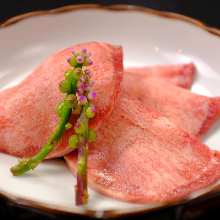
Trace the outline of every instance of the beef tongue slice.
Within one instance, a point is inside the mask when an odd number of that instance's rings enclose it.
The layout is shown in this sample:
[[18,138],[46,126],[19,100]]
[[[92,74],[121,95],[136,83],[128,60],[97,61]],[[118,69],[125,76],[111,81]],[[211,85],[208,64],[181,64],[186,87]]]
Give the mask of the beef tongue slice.
[[[133,72],[129,70],[126,73],[123,81],[121,94],[115,109],[108,120],[106,120],[97,132],[97,141],[89,148],[89,167],[88,172],[90,185],[98,191],[106,195],[125,201],[140,203],[166,203],[180,201],[189,197],[194,193],[206,189],[210,190],[219,179],[220,175],[220,158],[219,153],[211,150],[194,136],[188,133],[199,135],[201,131],[205,131],[219,115],[219,98],[210,98],[193,94],[185,90],[172,85],[168,81],[176,85],[182,86],[178,81],[166,76],[167,72],[159,73],[152,75],[147,68],[142,68],[142,72]],[[76,151],[65,157],[65,158],[71,170],[75,173],[76,161]],[[172,76],[178,79],[177,74]],[[179,77],[181,80],[187,77]],[[183,74],[180,70],[178,74]]]
[[148,77],[153,78],[157,78],[164,79],[169,82],[170,82],[175,85],[185,88],[190,88],[195,77],[196,69],[193,63],[186,63],[188,64],[168,65],[159,65],[153,66],[133,67],[127,68],[126,71],[128,74],[131,73],[136,75],[141,78],[143,76],[146,80]]
[[[108,196],[125,201],[140,203],[167,203],[180,201],[189,197],[192,193],[215,183],[220,178],[220,159],[219,154],[211,150],[205,145],[200,143],[198,139],[178,127],[168,119],[155,112],[144,107],[142,103],[124,94],[120,98],[117,105],[112,114],[102,125],[98,131],[97,140],[89,149],[88,175],[89,184],[98,191]],[[64,157],[74,174],[76,170],[76,151]]]
[[[70,68],[67,60],[71,55],[73,50],[77,51],[86,48],[92,55],[93,65],[89,67],[93,74],[92,78],[94,81],[94,90],[97,94],[97,98],[95,102],[97,113],[91,124],[96,129],[105,118],[111,113],[120,88],[120,84],[123,72],[122,57],[122,48],[104,43],[91,42],[91,43],[80,44],[63,50],[51,56],[47,59],[22,82],[18,85],[12,88],[5,90],[0,93],[0,151],[13,155],[21,157],[28,157],[35,154],[47,140],[48,137],[55,127],[58,119],[55,111],[56,107],[63,98],[59,90],[59,84],[64,78],[64,72]],[[74,131],[70,130],[66,132],[54,151],[48,157],[56,157],[61,156],[69,151],[68,142],[68,137]],[[71,118],[73,124],[75,119]]]
[[137,98],[143,105],[153,110],[158,112],[162,115],[165,116],[178,126],[182,128],[186,131],[197,136],[203,136],[211,126],[220,116],[220,98],[216,97],[212,98],[195,94],[185,89],[176,86],[166,81],[162,78],[154,77],[145,77],[144,74],[127,73],[125,76],[122,84],[123,88],[123,93],[127,93],[128,96]]

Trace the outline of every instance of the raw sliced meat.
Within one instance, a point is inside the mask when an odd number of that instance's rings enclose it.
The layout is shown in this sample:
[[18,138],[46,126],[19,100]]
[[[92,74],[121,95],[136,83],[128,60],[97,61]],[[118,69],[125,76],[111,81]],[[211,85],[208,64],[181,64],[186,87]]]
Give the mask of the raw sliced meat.
[[[138,100],[134,100],[124,95],[120,99],[117,106],[110,117],[104,122],[98,131],[97,140],[89,149],[88,176],[89,184],[98,191],[108,196],[126,201],[140,203],[154,203],[158,202],[162,203],[175,202],[187,198],[191,193],[214,183],[220,178],[220,156],[215,152],[210,150],[207,146],[200,143],[198,139],[176,126],[166,118],[157,113],[146,109]],[[65,158],[71,170],[75,173],[76,163],[76,151],[65,157]]]
[[[59,90],[58,86],[64,77],[64,72],[70,68],[66,58],[70,57],[73,50],[77,51],[85,48],[92,53],[93,64],[90,68],[93,73],[94,89],[97,93],[97,98],[95,101],[97,112],[96,116],[91,123],[96,128],[111,112],[118,94],[123,71],[122,58],[122,48],[103,43],[90,42],[90,43],[80,44],[63,50],[50,57],[39,66],[33,73],[17,86],[13,88],[0,92],[0,151],[13,155],[21,157],[28,157],[34,155],[46,141],[50,134],[54,129],[57,122],[57,116],[55,112],[56,107],[63,97]],[[54,151],[48,157],[55,157],[61,156],[69,151],[68,144],[68,137],[72,130],[66,132],[62,139]]]
[[127,73],[131,73],[135,74],[140,77],[143,77],[144,79],[148,79],[145,77],[154,77],[164,79],[167,81],[171,82],[171,83],[184,88],[187,88],[191,87],[193,80],[195,75],[196,69],[193,63],[188,63],[190,64],[169,65],[158,65],[150,67],[137,67],[127,68],[126,71]]
[[220,97],[212,98],[194,94],[189,91],[179,87],[172,85],[164,80],[155,77],[155,78],[144,77],[143,75],[135,74],[131,73],[127,73],[125,76],[122,84],[123,88],[123,93],[127,93],[131,97],[136,98],[142,102],[144,106],[151,108],[153,111],[157,111],[162,115],[167,117],[178,126],[190,133],[199,136],[203,135],[210,127],[220,116]]

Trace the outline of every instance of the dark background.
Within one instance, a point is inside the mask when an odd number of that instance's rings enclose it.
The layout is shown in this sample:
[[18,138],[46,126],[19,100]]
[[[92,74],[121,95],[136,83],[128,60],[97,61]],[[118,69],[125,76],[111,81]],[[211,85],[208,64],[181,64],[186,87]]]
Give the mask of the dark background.
[[53,8],[69,4],[86,3],[90,3],[113,4],[131,4],[140,5],[156,9],[170,11],[179,13],[187,15],[201,20],[211,26],[218,27],[220,28],[220,4],[219,0],[132,0],[126,0],[128,1],[123,0],[119,1],[105,0],[92,1],[92,0],[87,1],[83,0],[24,0],[1,0],[0,13],[0,21],[4,20],[12,16],[30,11],[37,10],[42,10],[46,9]]
[[[103,0],[105,1],[87,1],[83,0],[79,1],[69,0],[18,0],[14,1],[10,0],[1,0],[0,13],[0,23],[13,16],[35,10],[44,10],[58,7],[70,4],[95,3],[106,4],[128,4],[139,5],[165,11],[170,11],[183,14],[200,20],[212,27],[220,28],[220,7],[218,7],[218,0],[159,0],[119,1]],[[205,220],[209,219],[216,220],[220,219],[220,195],[219,195],[204,201],[197,201],[194,203],[183,206],[173,207],[157,212],[134,217],[131,219],[166,220]],[[54,219],[83,219],[78,216],[73,217],[71,216],[65,216],[48,213],[26,208],[15,204],[4,198],[0,198],[0,219],[5,219],[14,218],[18,220],[37,219],[45,220]]]

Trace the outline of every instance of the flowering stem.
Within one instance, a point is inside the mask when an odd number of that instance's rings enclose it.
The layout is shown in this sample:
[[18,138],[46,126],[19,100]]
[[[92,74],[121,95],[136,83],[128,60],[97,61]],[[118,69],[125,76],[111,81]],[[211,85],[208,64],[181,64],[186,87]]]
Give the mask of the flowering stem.
[[78,115],[79,117],[75,126],[74,133],[69,139],[69,147],[73,150],[78,148],[77,176],[76,195],[76,204],[81,205],[86,204],[88,200],[87,177],[87,165],[88,143],[94,141],[96,137],[95,131],[89,128],[89,120],[95,116],[95,106],[92,105],[92,100],[96,97],[96,93],[92,89],[93,82],[91,80],[91,72],[86,67],[92,64],[91,55],[84,49],[80,52],[73,52],[73,56],[68,59],[68,63],[71,65],[72,69],[67,70],[64,75],[65,79],[59,84],[60,91],[65,94],[65,98],[59,105],[57,111],[59,118],[59,122],[56,128],[46,143],[36,155],[30,158],[21,160],[17,165],[12,167],[11,170],[12,174],[16,176],[21,175],[30,170],[33,170],[40,162],[46,158],[49,153],[53,150],[55,145],[56,145],[66,129],[69,129],[73,126],[68,122],[71,115]]

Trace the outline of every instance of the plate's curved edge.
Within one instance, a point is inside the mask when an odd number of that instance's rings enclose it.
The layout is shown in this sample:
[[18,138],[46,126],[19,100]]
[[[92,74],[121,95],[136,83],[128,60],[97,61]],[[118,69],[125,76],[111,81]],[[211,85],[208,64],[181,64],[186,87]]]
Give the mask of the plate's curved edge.
[[97,211],[88,209],[80,208],[69,210],[54,206],[34,201],[30,199],[28,199],[17,197],[8,193],[2,192],[0,192],[0,198],[4,199],[7,202],[14,203],[14,204],[24,208],[31,209],[36,209],[49,214],[58,214],[66,216],[81,216],[95,218],[105,218],[103,219],[109,218],[113,218],[125,216],[129,215],[135,215],[144,213],[148,213],[159,209],[161,208],[164,209],[170,206],[169,204],[163,206],[159,206],[146,210],[145,208],[141,208],[134,211],[135,210],[129,211],[111,210]]
[[111,218],[116,218],[126,216],[132,216],[149,213],[158,210],[163,210],[172,206],[174,206],[174,208],[182,207],[186,204],[188,205],[198,203],[205,200],[216,196],[219,192],[220,186],[215,186],[212,190],[189,201],[187,199],[181,202],[162,204],[156,207],[153,207],[149,209],[141,208],[135,210],[124,211],[116,210],[112,210],[98,211],[81,208],[79,212],[79,209],[65,210],[61,208],[46,204],[39,202],[34,201],[30,199],[26,199],[18,197],[15,196],[8,193],[4,193],[0,192],[0,198],[2,198],[6,201],[12,202],[13,203],[21,207],[29,209],[35,209],[50,214],[58,214],[66,216],[81,216],[95,218],[102,218],[106,219]]
[[220,29],[215,28],[207,25],[199,20],[183,15],[176,13],[165,11],[161,11],[141,6],[130,5],[124,4],[115,4],[111,5],[95,4],[77,4],[73,5],[68,5],[61,7],[56,8],[54,9],[46,10],[34,11],[15,16],[5,20],[6,21],[0,22],[0,28],[6,27],[16,23],[27,18],[33,17],[34,16],[45,15],[62,13],[83,9],[98,9],[102,10],[123,11],[137,11],[145,13],[151,14],[162,17],[184,21],[192,24],[207,31],[212,34],[217,35],[215,36],[220,36]]
[[52,214],[56,214],[71,215],[81,215],[89,217],[95,217],[97,212],[88,210],[83,212],[80,212],[76,210],[68,211],[64,211],[64,210],[59,208],[46,205],[42,204],[44,203],[34,201],[30,199],[26,199],[18,197],[16,197],[10,194],[0,192],[0,198],[4,199],[7,202],[13,203],[21,207],[29,209],[36,209],[42,211],[46,213]]
[[[28,18],[42,15],[46,15],[62,13],[80,10],[81,9],[97,9],[101,10],[122,11],[136,11],[162,17],[171,19],[175,19],[187,22],[205,30],[210,33],[220,37],[220,29],[214,28],[208,26],[202,22],[193,18],[183,15],[171,12],[160,11],[140,6],[129,5],[123,4],[112,5],[92,4],[78,4],[74,5],[69,5],[53,9],[47,10],[34,11],[15,16],[4,21],[0,23],[0,28],[4,28],[12,25],[18,22]],[[51,207],[40,202],[36,202],[30,199],[18,198],[12,195],[5,193],[0,192],[0,197],[4,199],[15,203],[24,207],[38,209],[50,213],[57,213],[67,215],[81,215],[91,217],[103,218],[107,218],[120,217],[126,215],[134,215],[153,211],[158,209],[162,207],[160,206],[155,208],[147,209],[141,208],[131,212],[114,210],[103,211],[102,213],[92,210],[87,209],[77,210],[64,210],[58,207]],[[210,193],[210,192],[204,194],[190,201],[190,202],[194,202],[198,200],[202,199],[207,196],[212,195],[220,189],[214,190]],[[172,205],[179,205],[177,204],[167,204],[161,208],[166,208]],[[182,202],[181,205],[185,205]]]

